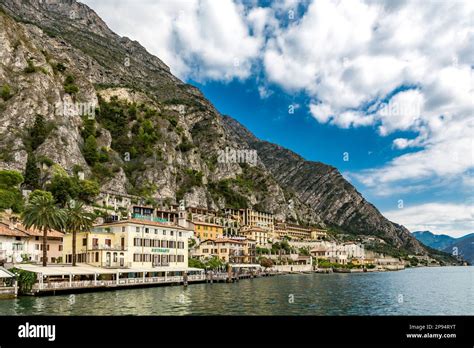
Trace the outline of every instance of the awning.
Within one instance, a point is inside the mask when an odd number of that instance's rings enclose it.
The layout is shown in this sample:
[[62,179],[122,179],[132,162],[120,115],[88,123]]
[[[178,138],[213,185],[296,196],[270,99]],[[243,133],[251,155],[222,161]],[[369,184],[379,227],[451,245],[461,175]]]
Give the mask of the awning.
[[41,274],[45,276],[58,276],[81,275],[107,274],[128,273],[157,272],[186,272],[195,271],[204,272],[204,270],[199,268],[177,267],[134,268],[127,268],[113,269],[96,267],[87,265],[69,266],[51,266],[43,267],[38,265],[27,264],[23,265],[16,265],[16,267],[23,270]]
[[0,278],[14,278],[15,276],[15,275],[4,268],[2,267],[0,267]]

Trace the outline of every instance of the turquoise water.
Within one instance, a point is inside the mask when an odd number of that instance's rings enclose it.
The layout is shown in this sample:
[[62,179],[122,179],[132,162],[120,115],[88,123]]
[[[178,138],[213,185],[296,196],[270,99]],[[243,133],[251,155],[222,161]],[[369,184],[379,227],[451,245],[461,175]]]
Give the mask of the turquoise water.
[[187,289],[181,286],[137,289],[45,297],[23,297],[12,300],[0,300],[0,315],[474,315],[474,267],[438,267],[434,268],[418,268],[395,272],[348,274],[322,274],[292,275],[246,280],[231,284],[222,283],[190,285]]

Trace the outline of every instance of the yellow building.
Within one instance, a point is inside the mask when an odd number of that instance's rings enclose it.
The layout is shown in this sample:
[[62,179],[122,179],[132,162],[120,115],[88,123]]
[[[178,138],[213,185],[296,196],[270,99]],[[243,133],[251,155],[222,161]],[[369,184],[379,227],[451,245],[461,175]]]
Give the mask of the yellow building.
[[248,239],[254,240],[256,242],[256,246],[260,247],[265,248],[268,246],[269,231],[265,229],[258,227],[245,227],[240,230],[240,234]]
[[256,263],[255,256],[256,255],[255,248],[255,241],[242,238],[235,239],[229,238],[221,238],[223,239],[210,240],[206,240],[199,244],[193,254],[193,256],[203,259],[214,257],[217,257],[221,260],[227,263],[237,264],[250,263]]
[[[188,264],[188,240],[192,235],[192,231],[174,225],[138,219],[131,219],[96,225],[91,232],[78,233],[76,239],[76,262],[86,263],[94,266],[116,268],[130,268],[170,266],[187,268]],[[68,234],[64,239],[64,254],[66,262],[70,263],[72,259],[72,235]]]
[[323,229],[314,229],[314,227],[311,231],[311,240],[324,240],[327,236],[327,231]]
[[199,221],[188,221],[189,225],[193,227],[195,237],[202,241],[205,240],[214,240],[223,237],[223,227],[217,224]]
[[311,240],[311,228],[301,226],[292,224],[288,224],[283,222],[275,223],[274,237],[280,240],[284,238],[284,237],[288,237],[292,239],[307,240]]
[[250,227],[255,227],[267,230],[272,236],[274,229],[274,218],[273,214],[264,212],[257,211],[252,209],[242,209],[243,219],[243,225]]

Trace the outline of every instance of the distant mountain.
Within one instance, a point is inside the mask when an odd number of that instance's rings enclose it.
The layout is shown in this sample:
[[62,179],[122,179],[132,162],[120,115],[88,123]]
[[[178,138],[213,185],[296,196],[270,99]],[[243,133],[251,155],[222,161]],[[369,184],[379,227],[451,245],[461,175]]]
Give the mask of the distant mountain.
[[451,237],[447,235],[436,235],[429,231],[418,231],[411,233],[414,237],[425,245],[433,248],[438,250],[442,250],[448,247],[455,242],[456,242],[456,238]]
[[453,252],[457,250],[458,255],[468,262],[472,265],[474,265],[474,233],[473,233],[460,238],[459,238],[452,244],[443,250],[444,251],[453,254]]
[[429,231],[418,231],[411,233],[415,238],[423,244],[434,249],[446,252],[452,254],[456,246],[459,257],[460,256],[471,264],[474,264],[474,233],[469,234],[459,238],[454,238],[450,236],[442,234],[440,235],[434,234]]

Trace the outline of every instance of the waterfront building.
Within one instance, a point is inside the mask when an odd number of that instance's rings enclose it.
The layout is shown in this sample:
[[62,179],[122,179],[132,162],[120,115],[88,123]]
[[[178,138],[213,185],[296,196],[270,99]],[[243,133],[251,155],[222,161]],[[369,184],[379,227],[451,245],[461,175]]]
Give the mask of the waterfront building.
[[23,259],[22,255],[26,254],[27,247],[27,243],[29,236],[25,232],[20,230],[16,228],[11,224],[3,222],[0,222],[0,264],[6,263],[10,263],[21,262]]
[[[77,234],[77,261],[106,268],[147,268],[167,266],[186,268],[188,264],[188,240],[194,233],[180,226],[143,219],[129,219],[95,226],[92,231]],[[66,235],[64,245],[64,254],[67,262],[72,262],[72,235]]]
[[[33,229],[26,230],[23,225],[15,221],[0,221],[0,263],[16,263],[24,261],[39,263],[43,261],[43,232]],[[52,230],[48,232],[47,245],[47,262],[51,263],[62,262],[62,257],[63,240],[64,234],[61,232]]]
[[[43,259],[43,232],[36,229],[30,229],[28,230],[24,229],[23,225],[19,225],[19,228],[23,229],[30,237],[29,238],[26,247],[26,253],[29,261],[41,263]],[[63,260],[63,241],[65,234],[58,231],[53,230],[48,232],[47,245],[47,263],[61,263]]]
[[330,262],[335,263],[346,264],[348,261],[348,255],[347,251],[344,246],[333,242],[321,242],[310,251],[311,255],[319,259],[324,259]]
[[213,257],[217,257],[221,260],[227,263],[238,264],[254,264],[256,261],[256,253],[255,249],[256,245],[255,241],[244,238],[219,238],[221,239],[210,240],[206,240],[199,244],[193,252],[192,256],[202,259],[208,259]]
[[269,235],[269,230],[258,227],[244,227],[240,229],[240,234],[245,237],[249,239],[257,241],[256,242],[256,246],[264,248],[267,248],[269,245],[268,241]]

